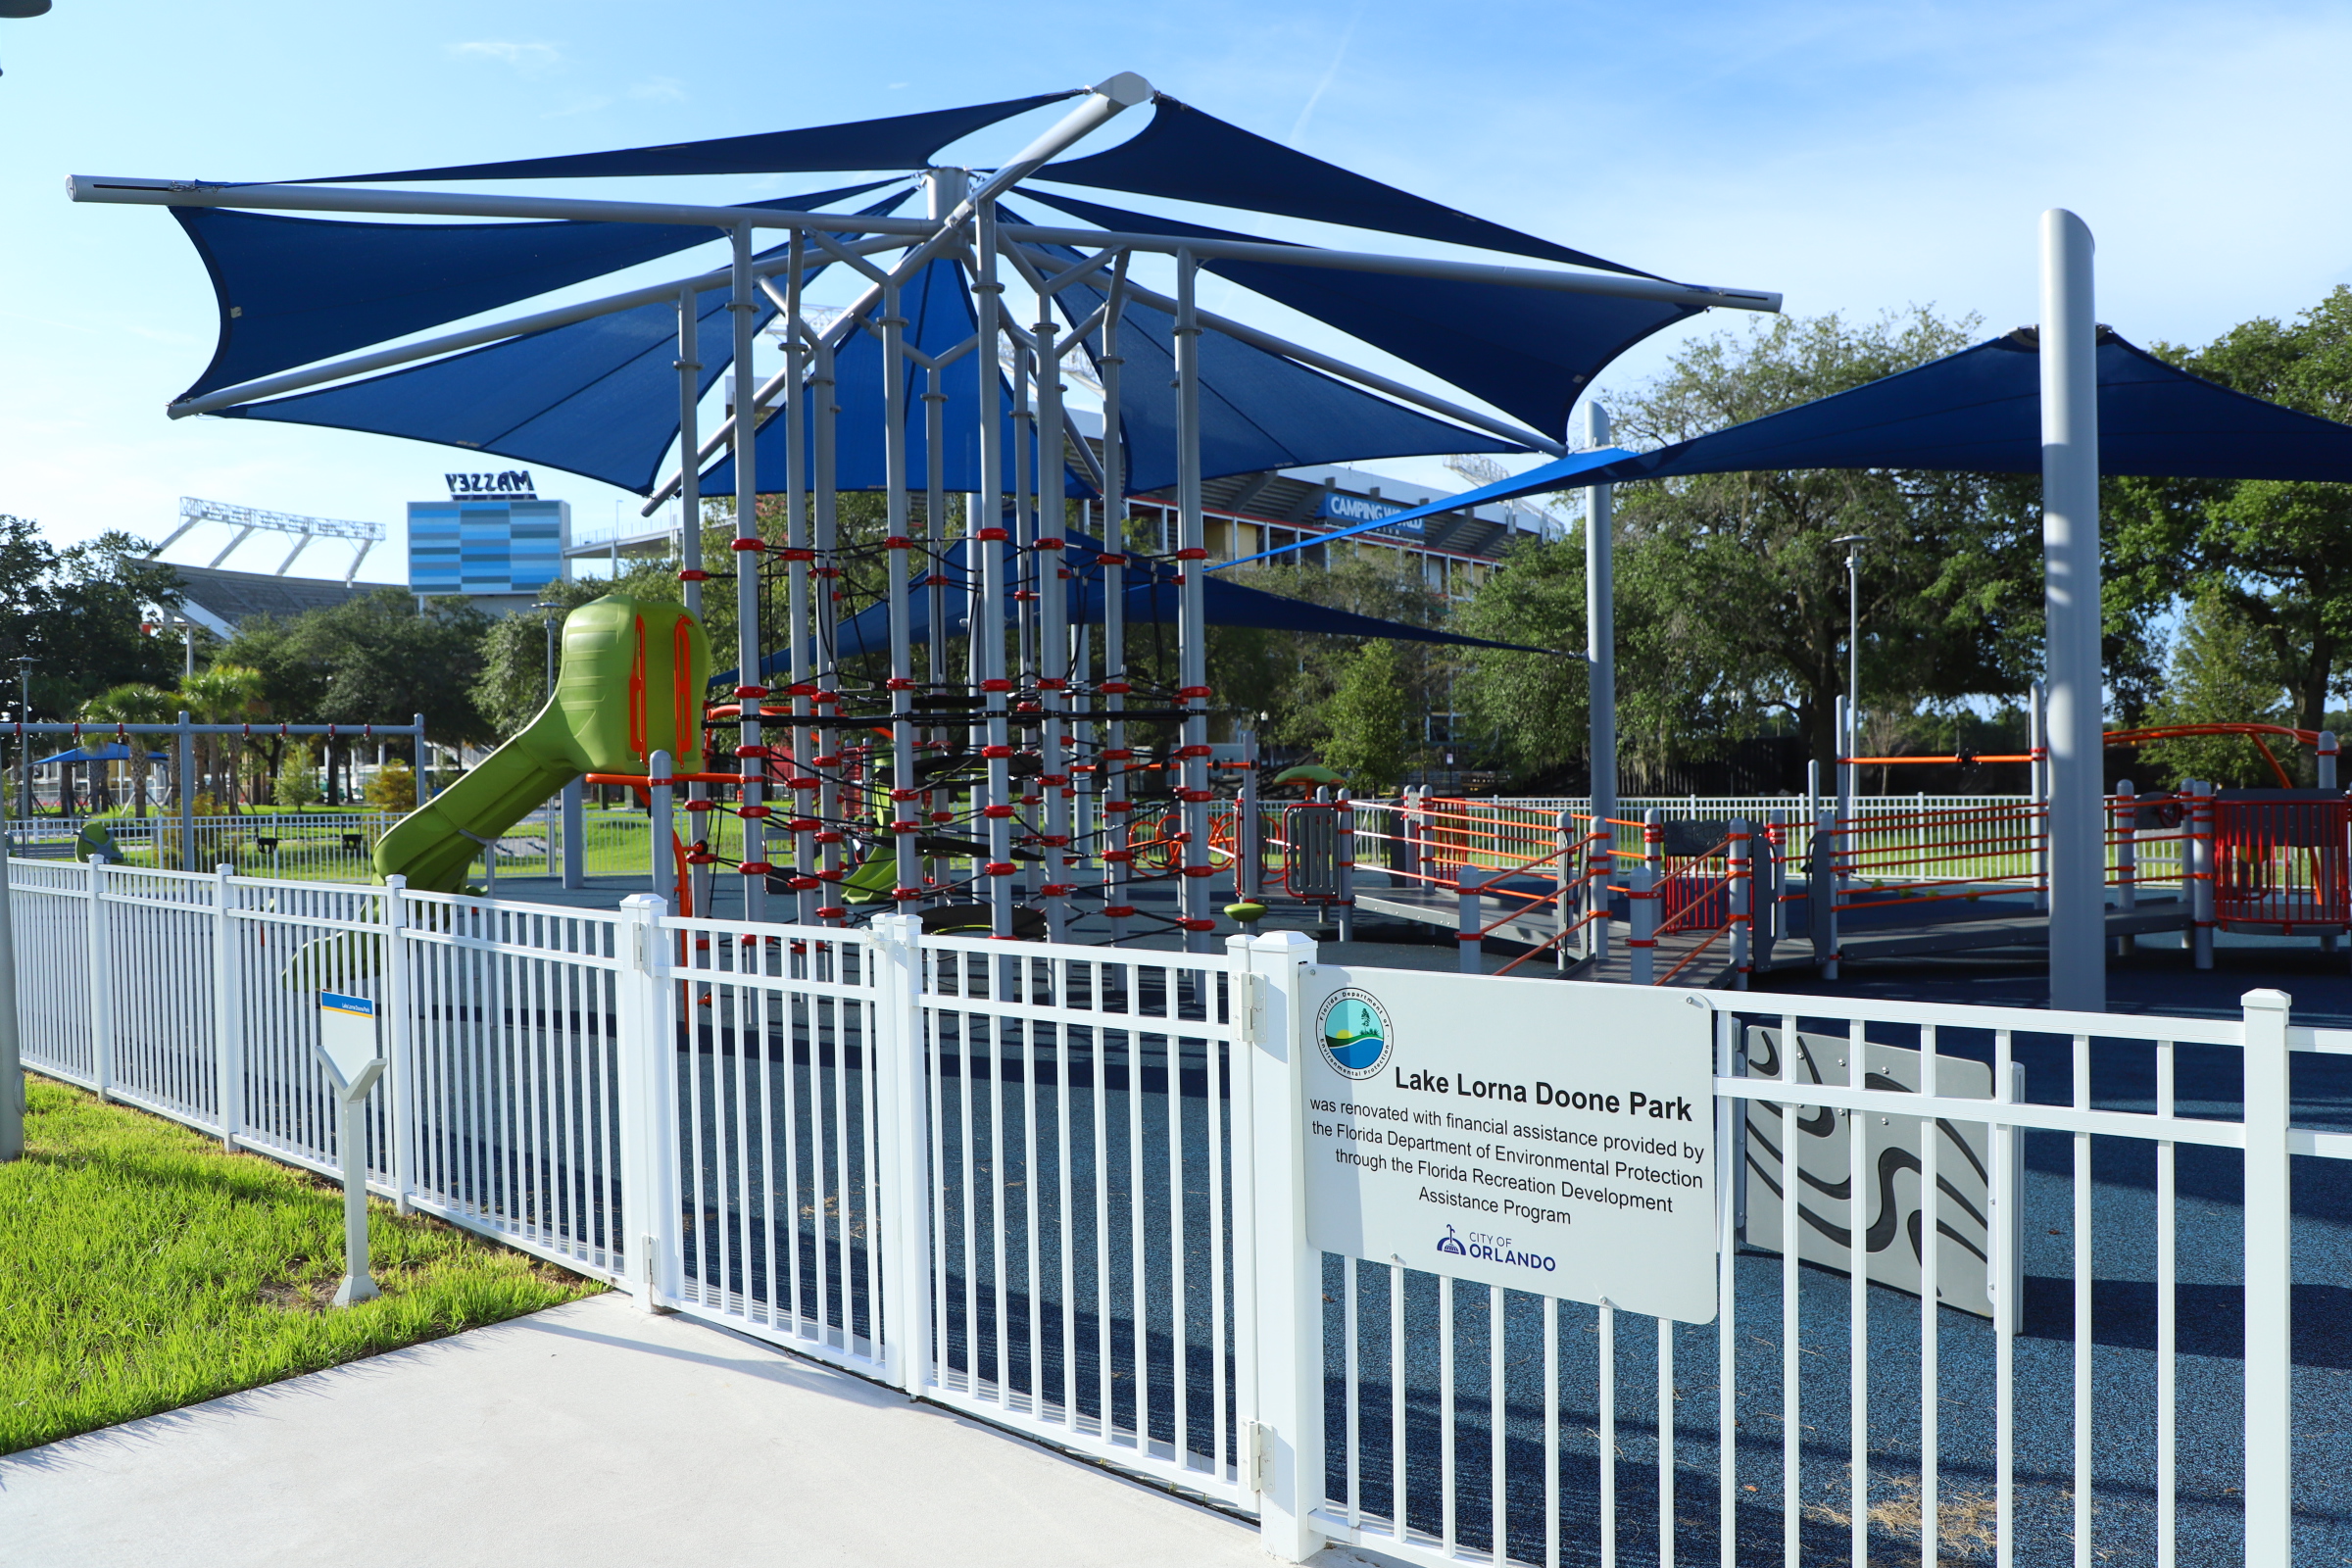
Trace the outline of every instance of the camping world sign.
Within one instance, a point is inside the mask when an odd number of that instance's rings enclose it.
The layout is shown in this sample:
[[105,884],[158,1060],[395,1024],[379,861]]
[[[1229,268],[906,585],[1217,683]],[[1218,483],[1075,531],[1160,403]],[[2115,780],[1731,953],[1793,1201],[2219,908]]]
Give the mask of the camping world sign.
[[1314,965],[1305,970],[1302,1111],[1308,1244],[1324,1250],[1691,1323],[1714,1317],[1718,1185],[1712,1094],[1710,1010],[1687,993],[1602,985]]

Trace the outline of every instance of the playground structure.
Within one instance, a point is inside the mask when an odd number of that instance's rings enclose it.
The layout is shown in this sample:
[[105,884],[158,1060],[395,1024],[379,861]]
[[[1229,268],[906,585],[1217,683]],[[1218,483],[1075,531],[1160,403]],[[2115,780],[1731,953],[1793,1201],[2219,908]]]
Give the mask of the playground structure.
[[[1319,447],[1279,449],[1291,461],[1399,452],[1563,451],[1543,430],[1463,408],[1199,308],[1199,273],[1231,268],[1280,298],[1291,281],[1354,292],[1362,336],[1399,300],[1544,313],[1554,338],[1578,310],[1599,318],[1543,373],[1567,398],[1626,343],[1703,308],[1778,309],[1777,295],[1670,283],[1421,201],[1228,127],[1122,74],[1083,93],[1056,124],[985,175],[903,153],[915,128],[895,121],[755,138],[776,154],[759,168],[914,167],[927,217],[894,217],[906,189],[853,215],[798,210],[845,192],[741,208],[356,189],[346,180],[280,185],[75,178],[74,199],[173,206],[225,276],[244,234],[219,209],[559,220],[523,234],[654,254],[719,237],[732,249],[724,270],[289,372],[286,368],[423,326],[402,284],[366,322],[285,327],[259,299],[241,297],[212,370],[171,409],[419,432],[334,413],[336,398],[430,391],[433,375],[499,374],[498,355],[597,318],[672,313],[676,470],[641,493],[699,517],[705,493],[734,494],[731,563],[703,561],[699,528],[682,529],[685,625],[700,620],[706,585],[731,578],[739,634],[732,680],[700,714],[686,713],[685,657],[655,634],[627,671],[567,634],[563,687],[547,715],[378,846],[377,867],[422,887],[461,887],[465,861],[569,776],[629,784],[662,818],[672,796],[693,820],[723,809],[742,823],[732,861],[690,828],[655,877],[705,909],[715,874],[740,877],[745,917],[837,927],[873,906],[978,906],[992,934],[1009,938],[1025,909],[1054,937],[1068,929],[1082,868],[1101,867],[1114,942],[1164,919],[1127,897],[1130,883],[1164,878],[1179,892],[1173,925],[1200,952],[1213,932],[1209,712],[1201,480],[1268,457],[1235,450],[1236,416],[1277,422],[1286,403],[1325,421]],[[1090,205],[1019,183],[1037,177],[1142,190],[1159,176],[1086,172],[1153,150],[1214,185],[1218,151],[1169,146],[1204,134],[1274,165],[1311,197],[1271,205],[1569,266],[1491,265],[1278,245]],[[1133,724],[1171,724],[1172,822],[1136,859]],[[887,672],[844,666],[844,572],[879,564],[887,580]],[[787,363],[705,438],[699,409],[724,359],[742,369],[761,329],[782,338]],[[1133,605],[1163,590],[1175,628],[1173,669],[1145,673],[1129,658]],[[1084,361],[1108,413],[1100,449],[1070,435],[1062,407],[1063,362]],[[270,244],[326,244],[349,228],[373,247],[434,244],[434,229],[280,220]],[[1146,552],[1127,542],[1125,496],[1173,483],[1174,547]],[[927,150],[1054,99],[1052,95],[924,117]],[[1048,162],[1147,101],[1155,117],[1142,137],[1091,160]],[[836,497],[850,488],[881,492],[887,523],[879,541],[846,538]],[[741,172],[740,147],[662,148],[663,172]],[[865,283],[847,309],[821,310],[806,290],[836,267]],[[1013,195],[1078,213],[1101,229],[1038,226],[1004,204]],[[556,161],[564,173],[648,172],[634,153]],[[557,166],[477,166],[414,173],[460,179],[559,172]],[[780,488],[787,500],[784,538],[762,536],[754,501]],[[949,669],[944,644],[956,619],[967,633],[967,666]],[[794,162],[793,137],[829,137],[820,163]],[[423,381],[391,375],[310,393],[363,373],[422,365]],[[704,321],[726,318],[726,353],[704,354]],[[1147,264],[1172,268],[1165,293],[1147,282]],[[1034,321],[1017,320],[1011,289],[1036,305]],[[950,537],[951,494],[965,525]]]

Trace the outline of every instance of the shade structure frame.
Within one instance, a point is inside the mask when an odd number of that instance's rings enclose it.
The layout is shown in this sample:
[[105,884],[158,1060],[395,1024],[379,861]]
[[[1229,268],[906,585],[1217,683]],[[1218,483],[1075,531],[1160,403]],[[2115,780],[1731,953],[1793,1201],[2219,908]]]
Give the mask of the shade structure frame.
[[[243,185],[75,178],[74,200],[246,211],[701,226],[730,250],[726,267],[213,387],[172,414],[226,413],[316,388],[337,393],[384,371],[457,362],[467,352],[651,306],[674,317],[677,469],[646,505],[684,502],[686,595],[701,608],[702,502],[731,506],[738,682],[759,689],[769,651],[789,649],[790,708],[769,713],[758,689],[738,694],[743,913],[841,924],[846,838],[875,843],[897,904],[936,897],[914,841],[920,805],[957,807],[915,785],[921,741],[967,728],[918,716],[912,693],[948,678],[944,574],[910,570],[919,548],[935,567],[949,543],[945,495],[967,494],[959,544],[980,548],[968,619],[981,777],[964,820],[985,839],[985,860],[954,888],[987,905],[992,934],[1012,937],[1025,894],[1035,897],[1054,937],[1069,927],[1072,841],[1132,850],[1126,812],[1089,811],[1078,799],[1127,805],[1130,590],[1174,595],[1175,669],[1146,700],[1184,710],[1176,758],[1182,850],[1172,873],[1187,950],[1208,949],[1208,687],[1203,436],[1242,411],[1215,384],[1239,360],[1329,389],[1330,408],[1420,422],[1433,453],[1497,440],[1551,453],[1557,434],[1490,416],[1200,308],[1199,275],[1209,257],[1768,311],[1779,297],[1617,272],[1091,229],[1021,221],[1000,200],[1125,108],[1150,100],[1149,84],[1123,76],[1084,95],[1056,125],[994,172],[921,172],[933,197],[923,217],[308,185]],[[867,435],[880,439],[890,643],[882,680],[845,669],[832,583],[845,550],[836,499]],[[1101,498],[1100,527],[1119,541],[1130,492],[1174,484],[1175,539],[1142,552],[1104,551],[1077,587],[1102,594],[1100,647],[1089,637],[1094,607],[1064,598],[1066,546]],[[973,329],[962,346],[909,332],[907,299],[935,262],[968,276]],[[1100,453],[1070,446],[1059,369],[1070,352],[1092,355],[1104,379],[1106,425]],[[824,725],[873,685],[888,693],[888,747],[831,745]],[[823,267],[848,267],[865,286],[852,310],[818,331],[808,319],[808,281]],[[707,417],[700,404],[719,309],[727,311],[735,392],[724,417]],[[1010,768],[1015,695],[1042,729],[1026,761],[1051,781],[1024,800]],[[857,355],[879,356],[879,427],[840,390]],[[772,308],[783,318],[784,367],[756,385],[752,334]],[[1103,862],[1115,938],[1130,935],[1133,867],[1122,858]],[[1129,272],[1139,255],[1172,259],[1178,278],[1170,295],[1144,288]],[[969,353],[980,391],[969,411],[951,411],[948,368]],[[760,495],[782,474],[784,551],[762,536]],[[1165,409],[1167,475],[1131,423],[1150,408]],[[946,458],[958,425],[972,434],[976,470],[968,478]],[[1037,322],[1015,321],[1004,290],[1024,281],[1037,299]],[[933,633],[920,674],[907,630],[918,614]],[[1042,885],[1022,889],[1029,843],[1044,849]],[[994,395],[1001,349],[1012,359],[1008,398]],[[754,237],[779,229],[786,244],[757,256]],[[1120,360],[1141,355],[1153,374],[1121,376]],[[724,453],[733,470],[723,478],[700,460]],[[705,913],[711,873],[690,883]],[[1374,448],[1300,461],[1396,455]],[[1083,755],[1095,769],[1066,794]],[[1164,364],[1176,396],[1154,384]],[[1020,668],[1005,659],[1017,632]]]

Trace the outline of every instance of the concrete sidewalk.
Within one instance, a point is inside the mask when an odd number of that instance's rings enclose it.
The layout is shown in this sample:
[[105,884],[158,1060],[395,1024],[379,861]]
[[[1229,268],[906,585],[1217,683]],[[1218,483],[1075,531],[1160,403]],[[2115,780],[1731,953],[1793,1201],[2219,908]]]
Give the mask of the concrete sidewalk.
[[105,1568],[109,1565],[497,1565],[713,1562],[1037,1568],[1099,1564],[1266,1567],[1252,1528],[893,1393],[676,1316],[648,1316],[616,1293],[0,1459],[0,1559],[13,1568]]

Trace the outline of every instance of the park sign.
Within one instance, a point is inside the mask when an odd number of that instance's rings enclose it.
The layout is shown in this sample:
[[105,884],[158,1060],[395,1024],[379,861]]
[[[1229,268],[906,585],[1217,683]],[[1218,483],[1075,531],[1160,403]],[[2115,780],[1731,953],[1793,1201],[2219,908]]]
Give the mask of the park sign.
[[1302,1105],[1307,1243],[1321,1250],[1687,1322],[1711,1322],[1716,1314],[1717,1173],[1712,1088],[1712,1011],[1690,992],[1310,964],[1301,995]]
[[318,1054],[341,1098],[364,1099],[384,1066],[378,1053],[375,1004],[370,1000],[320,991],[318,995]]

